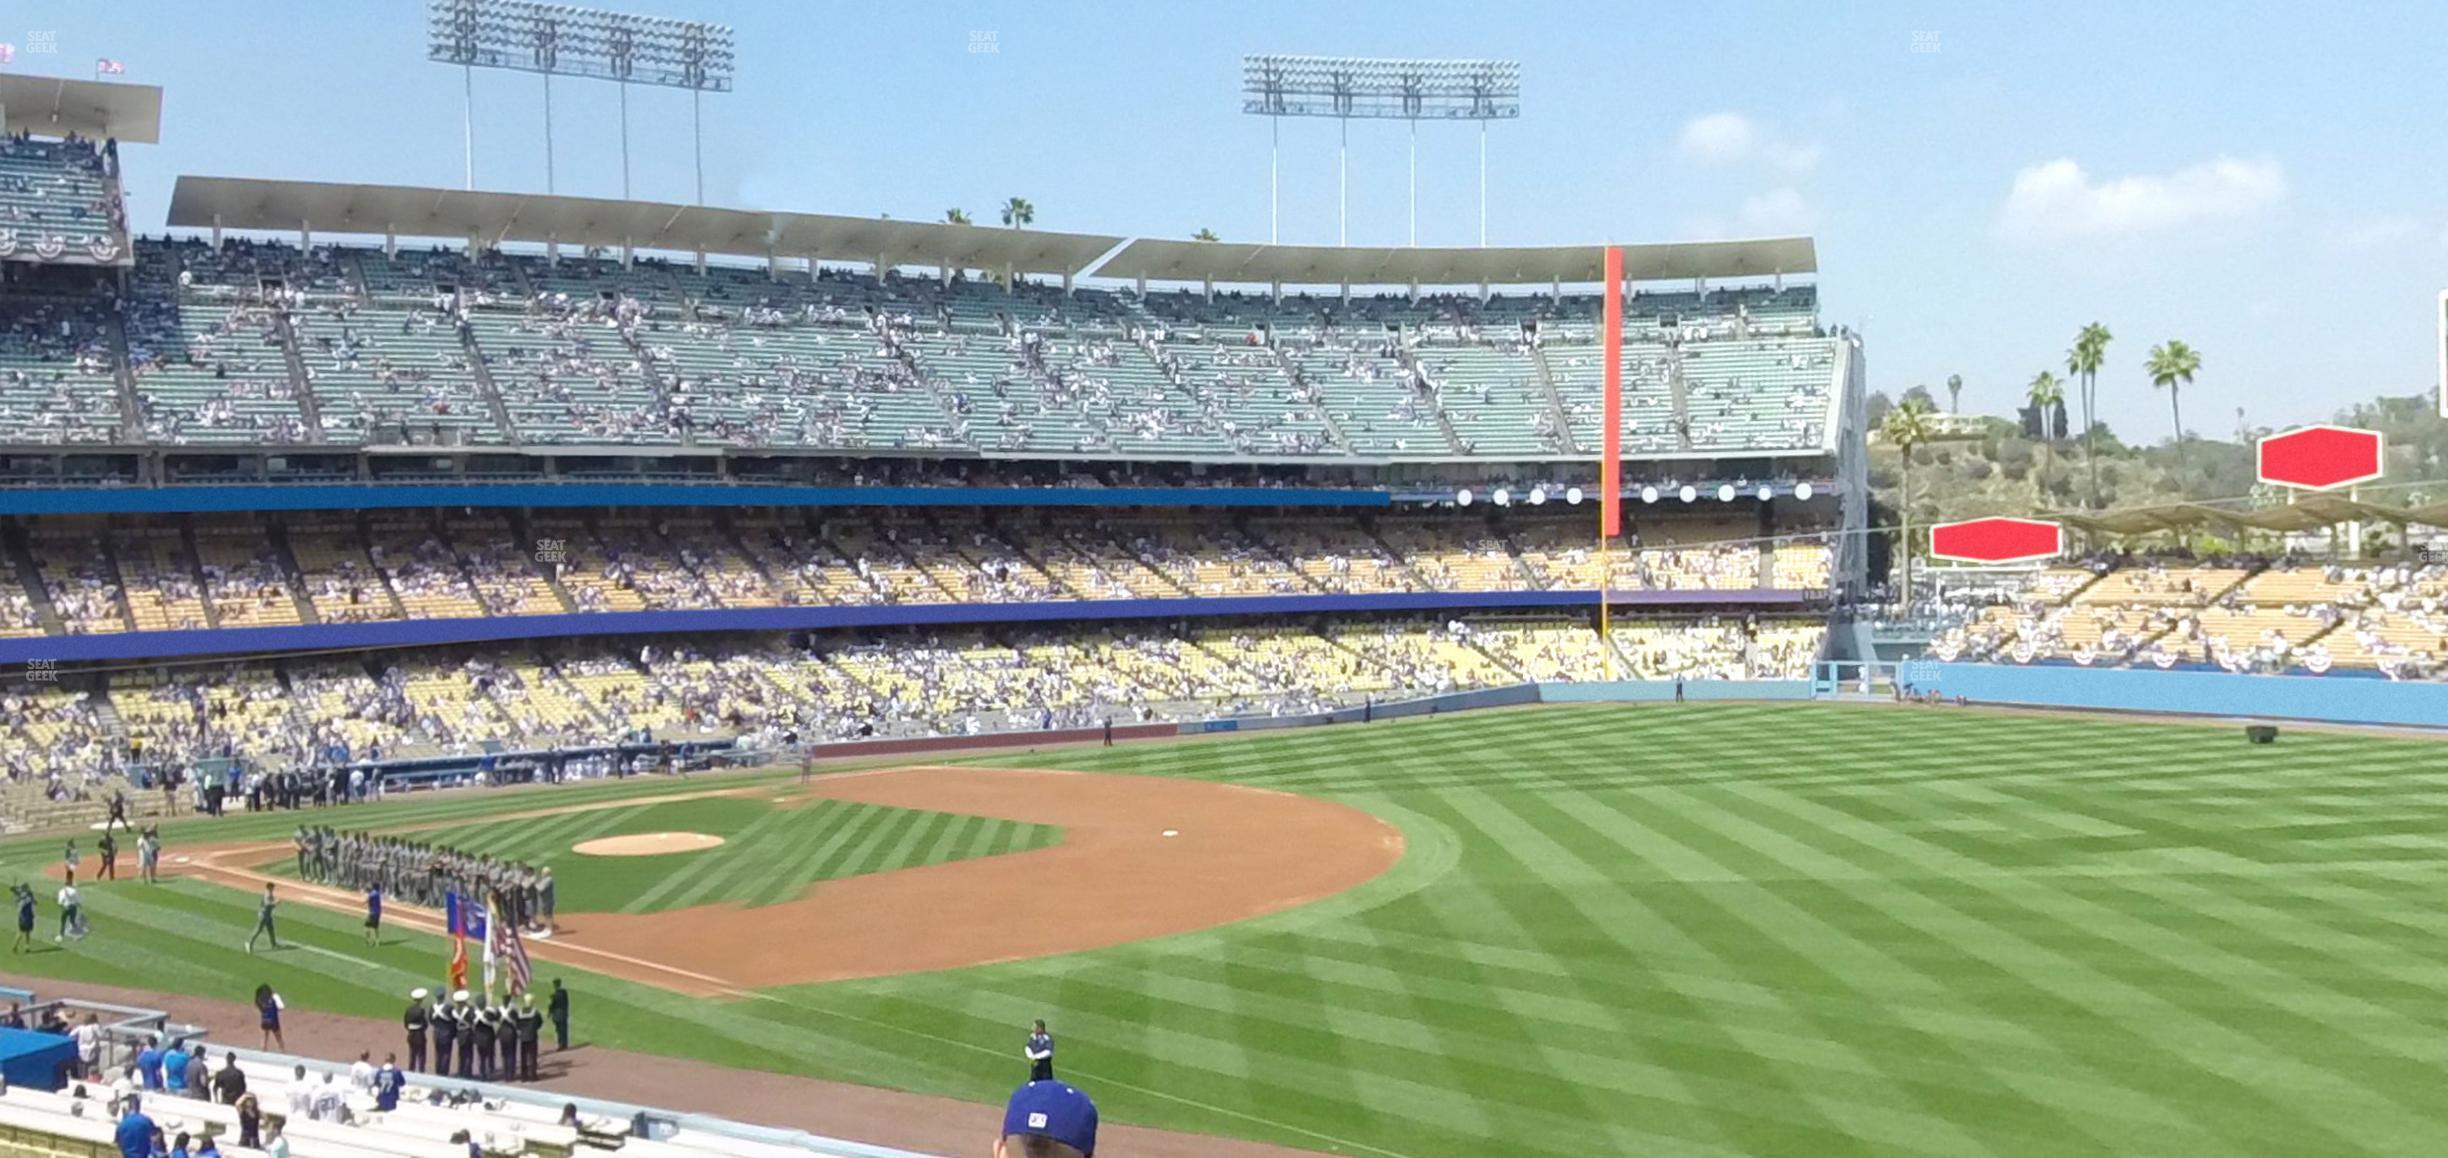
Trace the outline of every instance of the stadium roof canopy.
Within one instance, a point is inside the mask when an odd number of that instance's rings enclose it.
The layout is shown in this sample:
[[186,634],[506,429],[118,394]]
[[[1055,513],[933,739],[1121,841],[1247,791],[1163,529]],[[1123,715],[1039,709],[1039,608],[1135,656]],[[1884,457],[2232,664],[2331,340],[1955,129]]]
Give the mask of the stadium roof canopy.
[[[1310,246],[1137,239],[1094,270],[1098,277],[1134,280],[1316,285],[1451,285],[1601,282],[1605,245],[1519,247]],[[1815,243],[1807,236],[1769,239],[1623,246],[1626,276],[1635,281],[1815,273]]]
[[157,86],[14,74],[0,74],[0,109],[5,111],[5,131],[57,137],[72,133],[95,138],[116,138],[124,143],[158,144],[163,90]]
[[2136,535],[2204,526],[2237,527],[2284,533],[2310,531],[2344,522],[2369,519],[2397,524],[2448,527],[2448,502],[2409,507],[2368,503],[2333,494],[2306,494],[2287,504],[2248,509],[2235,509],[2199,503],[2181,503],[2100,511],[2055,511],[2042,516],[2085,531],[2118,535]]
[[813,257],[823,261],[919,265],[1068,276],[1080,273],[1123,241],[1121,237],[816,214],[757,211],[650,202],[421,187],[181,176],[172,195],[167,224],[179,227],[468,239],[494,244],[510,241],[764,257]]
[[[174,227],[455,239],[688,252],[754,257],[813,257],[822,261],[926,266],[1130,280],[1309,285],[1437,285],[1591,283],[1603,278],[1604,246],[1484,247],[1333,247],[1157,240],[859,217],[749,210],[579,197],[421,187],[189,176],[177,180],[167,220]],[[1745,277],[1816,272],[1815,243],[1801,237],[1625,246],[1626,274],[1633,280]]]

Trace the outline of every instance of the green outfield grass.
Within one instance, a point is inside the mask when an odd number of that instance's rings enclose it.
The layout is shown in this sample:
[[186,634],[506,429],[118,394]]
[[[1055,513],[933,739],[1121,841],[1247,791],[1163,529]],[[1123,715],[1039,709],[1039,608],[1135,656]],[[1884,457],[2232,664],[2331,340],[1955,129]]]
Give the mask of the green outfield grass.
[[[1108,1118],[1367,1154],[2188,1155],[2430,1154],[2448,1151],[2448,1038],[2440,1023],[2448,913],[2448,748],[2432,742],[2290,731],[2277,746],[2247,747],[2233,729],[1883,707],[1698,704],[1540,709],[979,761],[1209,778],[1317,794],[1370,810],[1403,827],[1408,855],[1386,878],[1316,905],[1236,926],[1064,958],[777,991],[719,1006],[573,972],[581,1037],[622,1046],[992,1101],[1023,1076],[1017,1048],[1029,1017],[1054,1023],[1065,1073],[1095,1093]],[[406,989],[440,975],[440,944],[404,934],[369,952],[348,915],[295,913],[288,929],[309,948],[249,959],[236,951],[252,910],[244,894],[193,885],[120,885],[93,889],[94,941],[8,963],[16,971],[238,997],[268,979],[298,1005],[391,1017]],[[384,806],[394,821],[481,817],[504,806],[498,793]],[[50,838],[7,844],[0,870],[23,874],[59,852]],[[554,789],[570,800],[654,790],[634,784]],[[286,831],[278,818],[206,829],[218,835]]]
[[[644,913],[726,902],[755,906],[791,900],[815,882],[1050,846],[1061,839],[1055,826],[822,799],[779,808],[774,800],[722,797],[633,804],[547,816],[482,821],[414,833],[418,840],[553,868],[558,911]],[[605,857],[576,853],[575,845],[600,838],[664,832],[704,833],[725,838],[725,844],[701,851],[642,856]],[[270,866],[281,875],[294,875],[295,859],[285,857]],[[549,807],[553,798],[540,796],[533,803]]]

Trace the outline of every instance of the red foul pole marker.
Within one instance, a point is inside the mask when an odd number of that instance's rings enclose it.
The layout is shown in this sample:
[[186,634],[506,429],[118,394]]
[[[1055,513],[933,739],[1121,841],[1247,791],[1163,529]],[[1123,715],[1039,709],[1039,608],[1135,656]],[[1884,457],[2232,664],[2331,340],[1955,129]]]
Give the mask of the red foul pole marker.
[[1608,246],[1604,252],[1603,362],[1602,457],[1600,468],[1600,510],[1602,539],[1621,535],[1622,447],[1622,372],[1621,365],[1623,314],[1623,255],[1620,247]]
[[2375,480],[2383,476],[2383,437],[2376,431],[2322,424],[2298,428],[2264,438],[2257,445],[2258,479],[2263,483],[2316,491],[2336,489]]
[[1991,517],[1939,524],[1930,528],[1931,557],[1942,560],[1986,564],[2025,562],[2055,557],[2064,551],[2063,527],[2053,522],[2009,517]]

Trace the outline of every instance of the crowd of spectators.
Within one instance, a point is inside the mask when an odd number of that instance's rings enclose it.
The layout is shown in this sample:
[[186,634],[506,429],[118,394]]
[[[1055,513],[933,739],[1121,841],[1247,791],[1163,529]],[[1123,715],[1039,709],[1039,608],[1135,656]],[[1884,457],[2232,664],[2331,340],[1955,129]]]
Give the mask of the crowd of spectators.
[[[358,660],[247,662],[159,678],[143,672],[116,678],[106,690],[12,689],[0,707],[50,726],[43,744],[13,744],[0,760],[19,784],[57,784],[72,797],[108,775],[138,776],[149,786],[170,770],[235,757],[254,775],[430,755],[477,754],[491,747],[585,750],[679,739],[732,738],[753,749],[831,740],[1095,726],[1100,723],[1295,713],[1361,701],[1521,682],[1601,678],[1604,646],[1586,623],[1568,619],[1470,621],[1407,617],[1322,628],[1279,623],[1087,630],[1052,627],[881,632],[847,639],[726,638],[718,641],[566,642],[560,655],[407,653],[384,657],[378,672]],[[1818,629],[1701,620],[1620,623],[1614,642],[1626,674],[1650,678],[1794,678],[1816,656]]]
[[37,251],[49,244],[79,247],[104,260],[124,247],[127,232],[123,204],[113,185],[118,175],[118,151],[116,139],[99,141],[73,133],[57,139],[37,139],[29,132],[0,135],[0,234],[6,234],[10,251],[21,245]]

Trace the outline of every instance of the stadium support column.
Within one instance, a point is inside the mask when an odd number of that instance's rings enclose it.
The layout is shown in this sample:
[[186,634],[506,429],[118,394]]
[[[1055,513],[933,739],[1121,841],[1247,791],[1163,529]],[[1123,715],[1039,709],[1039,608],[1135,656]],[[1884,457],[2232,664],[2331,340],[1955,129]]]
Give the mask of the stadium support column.
[[1280,117],[1270,117],[1270,244],[1279,243],[1279,163],[1280,141]]
[[1479,133],[1479,245],[1484,248],[1487,243],[1487,122],[1481,119]]
[[1347,218],[1348,194],[1348,117],[1339,119],[1340,133],[1338,152],[1338,245],[1348,245]]
[[1602,420],[1604,427],[1601,435],[1599,556],[1601,563],[1599,598],[1599,643],[1608,681],[1616,676],[1611,636],[1611,567],[1610,540],[1621,533],[1622,389],[1623,257],[1621,248],[1609,245],[1604,252],[1602,359]]
[[548,195],[556,192],[552,127],[552,92],[551,77],[548,73],[543,75],[544,141],[544,158],[546,162]]
[[1417,195],[1416,179],[1417,173],[1417,119],[1409,120],[1408,236],[1407,245],[1416,247]]
[[692,88],[692,123],[696,194],[696,204],[704,205],[702,145],[701,89]]
[[627,83],[616,83],[619,94],[619,118],[621,146],[622,193],[623,201],[631,198],[628,115],[628,103],[626,97]]
[[465,160],[465,188],[472,191],[474,186],[473,179],[473,124],[472,65],[463,67],[463,129]]

